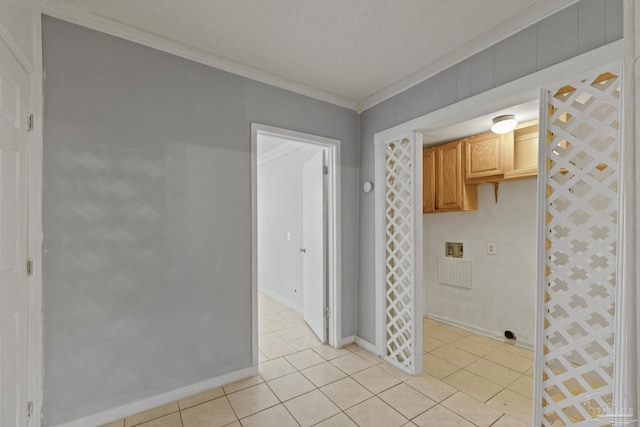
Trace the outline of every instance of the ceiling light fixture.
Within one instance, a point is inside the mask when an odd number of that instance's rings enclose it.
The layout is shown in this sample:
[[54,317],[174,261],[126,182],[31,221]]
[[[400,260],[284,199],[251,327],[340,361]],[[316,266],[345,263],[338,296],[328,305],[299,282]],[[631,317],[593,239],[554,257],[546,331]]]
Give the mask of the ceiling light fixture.
[[504,134],[511,131],[515,128],[518,123],[513,114],[506,114],[508,115],[503,115],[493,118],[493,124],[491,127],[491,131],[497,134]]

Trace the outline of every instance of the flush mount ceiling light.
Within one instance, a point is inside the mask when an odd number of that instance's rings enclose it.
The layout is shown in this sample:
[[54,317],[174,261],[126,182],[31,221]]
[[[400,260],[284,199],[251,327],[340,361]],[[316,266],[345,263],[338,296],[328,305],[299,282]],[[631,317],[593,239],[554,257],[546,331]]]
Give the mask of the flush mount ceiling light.
[[493,124],[491,127],[491,131],[498,134],[503,134],[512,131],[516,126],[518,122],[515,118],[515,115],[511,114],[506,114],[508,115],[503,115],[493,118]]

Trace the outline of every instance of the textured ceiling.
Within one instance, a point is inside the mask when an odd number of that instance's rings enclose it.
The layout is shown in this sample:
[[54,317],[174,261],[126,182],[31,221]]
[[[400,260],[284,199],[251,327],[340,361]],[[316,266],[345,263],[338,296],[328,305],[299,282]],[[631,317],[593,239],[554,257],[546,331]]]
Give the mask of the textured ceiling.
[[374,97],[387,96],[416,82],[568,4],[568,0],[265,0],[43,0],[44,4],[97,16],[155,34],[287,81],[342,98],[356,105]]

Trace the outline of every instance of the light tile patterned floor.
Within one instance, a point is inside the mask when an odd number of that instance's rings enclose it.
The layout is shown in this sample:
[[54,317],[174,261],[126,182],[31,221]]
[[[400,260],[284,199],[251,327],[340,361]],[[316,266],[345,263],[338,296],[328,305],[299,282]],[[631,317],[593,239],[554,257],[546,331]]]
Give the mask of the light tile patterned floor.
[[429,319],[424,319],[424,373],[413,378],[353,343],[339,350],[321,344],[299,314],[261,294],[259,301],[259,337],[260,359],[259,375],[111,423],[107,427],[207,427],[230,426],[284,427],[289,426],[418,426],[457,427],[472,426],[515,427],[531,425],[532,416],[533,360],[532,352]]

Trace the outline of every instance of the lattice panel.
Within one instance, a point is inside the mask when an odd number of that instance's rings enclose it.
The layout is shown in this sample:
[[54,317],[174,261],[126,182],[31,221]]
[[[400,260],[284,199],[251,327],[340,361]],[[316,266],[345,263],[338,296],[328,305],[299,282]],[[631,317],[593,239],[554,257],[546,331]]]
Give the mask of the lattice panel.
[[386,180],[386,225],[385,229],[386,255],[386,300],[385,304],[386,326],[386,357],[411,370],[413,366],[414,349],[413,340],[413,322],[414,246],[413,240],[414,228],[413,218],[414,208],[413,180],[414,158],[414,145],[409,139],[405,138],[388,145],[385,150]]
[[614,349],[615,293],[617,270],[617,243],[620,124],[620,74],[604,73],[547,94],[548,115],[545,146],[546,168],[544,175],[546,190],[545,273],[542,396],[542,422],[544,426],[566,426],[593,419],[599,412],[612,405]]

